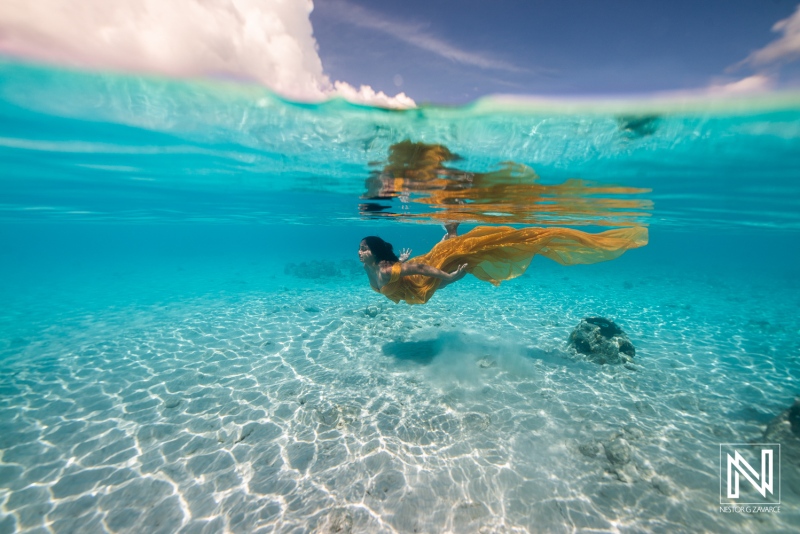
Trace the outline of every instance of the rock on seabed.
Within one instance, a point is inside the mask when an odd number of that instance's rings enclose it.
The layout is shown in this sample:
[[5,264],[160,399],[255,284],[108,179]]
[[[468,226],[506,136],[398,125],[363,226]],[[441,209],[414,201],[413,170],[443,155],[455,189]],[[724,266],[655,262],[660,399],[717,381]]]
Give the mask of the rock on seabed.
[[590,361],[600,364],[619,364],[632,363],[635,352],[634,346],[621,328],[612,321],[601,317],[588,317],[583,319],[570,335],[568,343],[576,352],[587,356]]

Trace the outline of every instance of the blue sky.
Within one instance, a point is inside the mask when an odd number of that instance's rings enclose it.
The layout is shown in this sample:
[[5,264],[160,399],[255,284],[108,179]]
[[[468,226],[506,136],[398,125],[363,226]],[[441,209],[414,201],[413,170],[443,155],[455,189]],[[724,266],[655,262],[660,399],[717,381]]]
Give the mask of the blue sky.
[[326,75],[356,85],[364,84],[392,95],[402,90],[417,102],[462,103],[492,93],[558,96],[631,95],[657,92],[698,90],[758,75],[767,77],[772,87],[783,88],[800,86],[800,70],[791,53],[772,61],[736,65],[781,36],[772,29],[775,23],[794,15],[797,0],[562,0],[558,1],[512,0],[406,0],[402,2],[378,0],[315,0],[311,22]]

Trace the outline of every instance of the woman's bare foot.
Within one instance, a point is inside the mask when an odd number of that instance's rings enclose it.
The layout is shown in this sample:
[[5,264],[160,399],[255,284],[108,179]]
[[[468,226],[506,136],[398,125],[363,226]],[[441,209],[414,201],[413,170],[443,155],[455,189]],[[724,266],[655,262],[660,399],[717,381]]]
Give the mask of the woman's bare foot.
[[456,222],[454,223],[448,223],[444,225],[446,232],[445,236],[441,239],[443,241],[457,237],[457,230],[460,223]]

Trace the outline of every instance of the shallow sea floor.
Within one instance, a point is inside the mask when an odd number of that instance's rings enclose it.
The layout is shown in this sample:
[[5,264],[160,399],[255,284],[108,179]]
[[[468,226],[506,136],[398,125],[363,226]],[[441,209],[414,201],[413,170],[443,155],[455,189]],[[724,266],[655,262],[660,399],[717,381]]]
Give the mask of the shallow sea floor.
[[[536,259],[528,275],[497,288],[470,279],[442,291],[426,306],[397,305],[370,291],[362,274],[330,280],[302,279],[284,274],[282,265],[258,265],[221,278],[225,289],[204,295],[135,303],[131,298],[84,307],[44,287],[14,301],[1,317],[8,335],[0,341],[0,532],[559,532],[582,531],[663,532],[796,531],[800,526],[800,489],[793,466],[783,466],[783,508],[780,514],[739,515],[719,513],[719,443],[759,442],[767,423],[793,402],[800,374],[800,284],[788,278],[759,278],[654,268],[644,270],[623,262],[567,268]],[[635,367],[600,366],[575,358],[565,349],[568,335],[582,317],[599,314],[619,322],[637,348]],[[104,287],[144,287],[147,283],[124,271],[93,280],[96,295],[86,289],[85,298],[103,300]],[[191,279],[194,271],[176,267],[176,278]]]

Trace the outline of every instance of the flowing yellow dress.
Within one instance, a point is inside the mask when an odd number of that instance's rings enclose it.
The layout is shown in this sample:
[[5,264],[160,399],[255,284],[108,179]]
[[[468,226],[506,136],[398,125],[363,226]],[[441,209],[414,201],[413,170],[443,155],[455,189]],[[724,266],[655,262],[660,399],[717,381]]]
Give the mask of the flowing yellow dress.
[[[596,234],[565,228],[530,228],[492,227],[479,226],[466,234],[439,243],[427,254],[410,259],[407,263],[423,263],[450,273],[465,262],[468,272],[480,279],[496,285],[523,274],[535,255],[542,255],[563,265],[590,264],[617,258],[627,250],[646,245],[648,240],[647,227],[635,227],[611,230]],[[393,264],[391,280],[379,292],[395,302],[403,300],[410,304],[425,304],[441,285],[441,280],[422,275],[400,276],[401,264]]]

